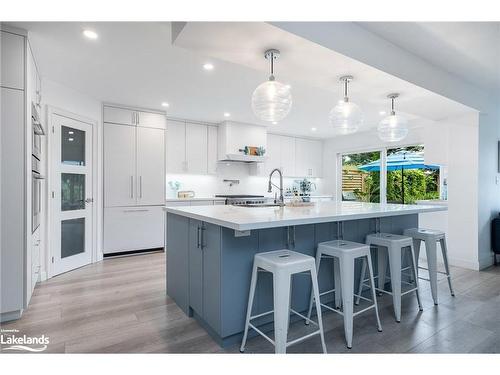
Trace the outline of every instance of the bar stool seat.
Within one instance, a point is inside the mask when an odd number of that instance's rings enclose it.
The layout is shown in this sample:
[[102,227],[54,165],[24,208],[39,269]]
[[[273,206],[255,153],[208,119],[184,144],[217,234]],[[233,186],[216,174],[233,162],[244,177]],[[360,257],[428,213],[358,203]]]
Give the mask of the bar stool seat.
[[[352,349],[353,325],[353,318],[358,315],[371,309],[375,309],[378,331],[381,333],[382,329],[379,317],[374,285],[372,264],[371,260],[370,249],[369,245],[343,240],[335,240],[326,242],[319,243],[316,255],[316,271],[319,272],[320,265],[323,258],[333,258],[335,270],[334,271],[335,282],[334,289],[320,293],[320,297],[333,292],[335,293],[335,309],[323,303],[319,304],[322,307],[344,316],[344,328],[347,347]],[[353,305],[354,299],[354,284],[355,262],[359,258],[367,262],[369,271],[369,279],[372,289],[372,299],[365,298],[358,295],[357,296],[372,303],[371,305],[355,313]],[[311,292],[311,296],[307,323],[311,316],[313,305],[313,298],[316,302],[316,308],[319,314],[318,305],[318,299]],[[339,295],[341,295],[342,306],[342,310],[339,309],[340,302]]]
[[[255,254],[254,258],[245,327],[240,352],[244,352],[249,328],[251,328],[275,346],[275,353],[286,353],[286,348],[316,335],[320,335],[323,352],[326,353],[326,348],[321,313],[318,314],[318,321],[315,322],[294,310],[290,308],[291,294],[291,276],[295,274],[304,273],[309,273],[311,277],[313,292],[319,302],[319,293],[315,263],[313,257],[289,250],[285,249],[281,250]],[[273,274],[273,290],[274,308],[273,310],[252,316],[252,310],[259,269]],[[287,340],[290,312],[318,326],[318,330],[289,342]],[[274,341],[250,322],[251,320],[265,316],[274,313],[274,323],[275,339]]]
[[[442,274],[446,275],[451,295],[455,296],[452,286],[447,254],[447,248],[445,232],[439,230],[418,228],[412,228],[404,231],[405,235],[412,237],[416,260],[417,270],[417,276],[419,268],[429,271],[429,280],[421,277],[418,278],[431,282],[431,292],[435,306],[438,304],[437,274]],[[424,241],[425,245],[428,268],[420,267],[418,266],[421,242]],[[445,270],[446,272],[438,271],[437,266],[437,245],[438,241],[440,244]]]
[[[366,244],[372,246],[377,246],[378,250],[378,286],[377,291],[392,295],[393,299],[393,305],[397,323],[401,321],[401,297],[415,291],[420,311],[423,310],[420,299],[414,249],[413,248],[413,241],[412,237],[388,233],[373,233],[366,236]],[[414,282],[414,287],[402,293],[402,256],[406,248],[410,249],[411,264],[410,268]],[[391,293],[384,290],[386,274],[387,257],[389,262],[391,289]],[[364,284],[364,280],[360,285],[360,289],[359,294],[361,294]]]

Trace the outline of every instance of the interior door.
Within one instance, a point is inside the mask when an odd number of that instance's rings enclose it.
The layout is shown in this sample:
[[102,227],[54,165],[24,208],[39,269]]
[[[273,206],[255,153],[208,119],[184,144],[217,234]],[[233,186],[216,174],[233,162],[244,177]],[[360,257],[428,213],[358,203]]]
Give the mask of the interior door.
[[137,127],[137,205],[162,205],[165,201],[165,135],[164,130],[153,128]]
[[56,275],[91,263],[92,258],[93,230],[93,214],[92,151],[92,125],[90,124],[58,115],[54,115],[52,120],[53,134],[51,163],[52,167],[51,180],[52,202],[51,207],[52,227],[51,234],[52,274]]
[[137,196],[136,187],[137,183],[136,178],[136,127],[104,123],[104,199],[106,207],[115,207],[135,205]]

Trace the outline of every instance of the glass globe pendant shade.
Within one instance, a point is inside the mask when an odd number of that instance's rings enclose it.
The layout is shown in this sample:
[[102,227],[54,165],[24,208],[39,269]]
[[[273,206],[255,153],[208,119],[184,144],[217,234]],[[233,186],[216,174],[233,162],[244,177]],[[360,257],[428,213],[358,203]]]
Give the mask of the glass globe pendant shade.
[[292,97],[290,87],[274,80],[274,76],[271,76],[270,80],[259,85],[254,91],[252,97],[252,109],[257,117],[264,121],[273,122],[277,122],[285,118],[290,111],[292,104]]
[[345,135],[355,133],[362,126],[363,122],[363,114],[359,106],[352,102],[343,100],[338,103],[330,112],[329,117],[330,123],[337,134]]
[[383,141],[388,142],[396,142],[401,140],[405,138],[409,131],[407,125],[407,120],[403,117],[394,113],[390,115],[383,119],[379,124],[377,129],[379,138]]

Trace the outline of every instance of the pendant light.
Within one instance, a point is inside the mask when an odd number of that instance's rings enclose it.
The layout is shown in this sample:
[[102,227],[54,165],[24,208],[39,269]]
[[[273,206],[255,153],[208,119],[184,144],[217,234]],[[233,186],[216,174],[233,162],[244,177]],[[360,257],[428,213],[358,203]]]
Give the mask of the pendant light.
[[395,113],[394,105],[395,99],[399,97],[399,93],[394,93],[387,96],[391,101],[391,111],[390,115],[383,119],[379,124],[377,129],[379,138],[383,141],[388,142],[395,142],[399,141],[403,139],[408,135],[407,119]]
[[353,80],[353,76],[343,76],[338,80],[343,84],[344,92],[344,98],[331,110],[329,115],[330,123],[333,127],[336,133],[343,135],[355,133],[363,125],[363,115],[359,106],[350,101],[348,94],[348,84]]
[[252,97],[252,108],[256,116],[261,120],[274,123],[279,121],[286,117],[291,109],[292,101],[290,86],[281,83],[275,80],[274,71],[274,62],[280,55],[280,51],[275,49],[266,50],[264,57],[270,61],[270,73],[269,80],[259,85],[254,91]]

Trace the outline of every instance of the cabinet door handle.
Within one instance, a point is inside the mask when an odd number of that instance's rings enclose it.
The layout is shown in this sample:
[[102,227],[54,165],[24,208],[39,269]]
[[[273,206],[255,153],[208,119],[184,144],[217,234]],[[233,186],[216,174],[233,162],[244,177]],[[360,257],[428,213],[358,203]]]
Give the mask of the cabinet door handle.
[[204,240],[205,236],[204,237],[204,232],[206,229],[203,225],[201,228],[201,237],[200,244],[202,251],[206,246],[206,244],[204,244]]
[[197,230],[197,248],[200,248],[201,244],[201,239],[200,241],[201,233],[201,229],[198,225]]
[[133,176],[130,176],[130,198],[134,199],[133,198],[134,196],[133,193]]
[[139,176],[139,198],[142,198],[142,176]]
[[130,209],[126,210],[123,210],[124,213],[128,213],[143,212],[147,212],[150,210],[146,209]]
[[135,112],[136,118],[136,125],[139,125],[140,121],[140,118],[138,112]]
[[295,226],[291,227],[293,228],[293,232],[292,243],[293,247],[295,247],[296,241],[296,228]]

